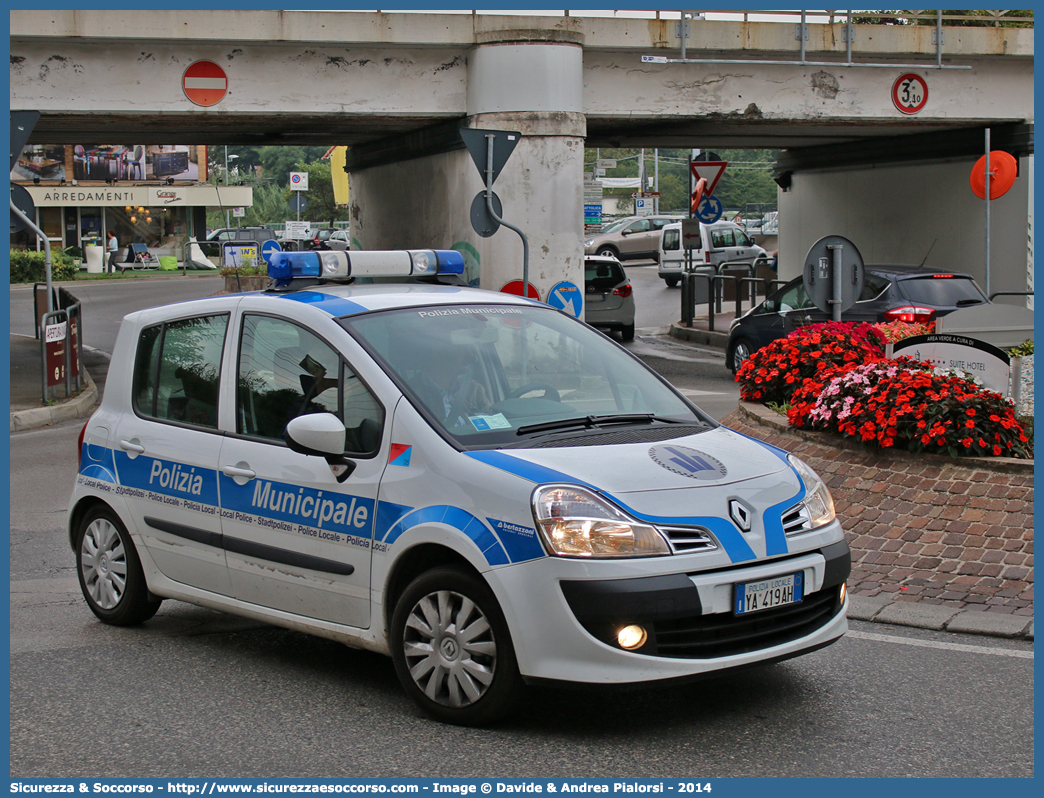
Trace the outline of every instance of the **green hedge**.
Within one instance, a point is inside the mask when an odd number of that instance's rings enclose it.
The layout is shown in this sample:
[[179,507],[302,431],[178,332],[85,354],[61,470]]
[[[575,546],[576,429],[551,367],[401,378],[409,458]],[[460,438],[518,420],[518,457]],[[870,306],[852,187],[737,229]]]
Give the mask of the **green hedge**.
[[[45,266],[45,252],[39,251],[10,250],[10,283],[37,282],[42,282],[46,281]],[[61,251],[52,249],[52,281],[75,280],[77,269],[72,259]]]

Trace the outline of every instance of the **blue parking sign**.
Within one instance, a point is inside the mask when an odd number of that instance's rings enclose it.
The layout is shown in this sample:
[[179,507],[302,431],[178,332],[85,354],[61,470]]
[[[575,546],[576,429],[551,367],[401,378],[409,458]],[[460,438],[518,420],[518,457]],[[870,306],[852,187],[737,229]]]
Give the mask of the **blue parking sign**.
[[583,294],[575,284],[567,281],[562,281],[553,286],[548,295],[547,304],[559,310],[563,310],[576,318],[580,317],[583,307]]

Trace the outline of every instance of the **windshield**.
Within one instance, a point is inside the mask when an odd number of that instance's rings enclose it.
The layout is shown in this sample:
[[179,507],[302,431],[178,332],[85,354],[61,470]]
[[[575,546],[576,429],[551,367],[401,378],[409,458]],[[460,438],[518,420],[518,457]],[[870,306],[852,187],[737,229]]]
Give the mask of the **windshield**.
[[441,431],[466,448],[525,443],[552,434],[581,434],[588,430],[623,424],[653,425],[679,423],[699,424],[705,420],[653,372],[597,331],[550,308],[493,305],[414,308],[361,315],[340,321],[386,368],[413,404]]
[[614,223],[604,228],[600,232],[600,234],[613,233],[618,232],[631,223],[632,219],[625,219]]

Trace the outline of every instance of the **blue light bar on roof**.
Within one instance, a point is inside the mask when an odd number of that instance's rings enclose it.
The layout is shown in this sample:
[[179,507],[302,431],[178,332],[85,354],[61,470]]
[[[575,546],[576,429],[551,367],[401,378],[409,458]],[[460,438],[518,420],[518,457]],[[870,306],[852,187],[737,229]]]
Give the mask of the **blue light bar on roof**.
[[280,285],[287,285],[293,278],[307,278],[331,280],[341,280],[354,276],[400,276],[450,274],[462,274],[464,270],[463,256],[455,250],[394,250],[390,251],[346,251],[275,252],[269,260],[268,275]]

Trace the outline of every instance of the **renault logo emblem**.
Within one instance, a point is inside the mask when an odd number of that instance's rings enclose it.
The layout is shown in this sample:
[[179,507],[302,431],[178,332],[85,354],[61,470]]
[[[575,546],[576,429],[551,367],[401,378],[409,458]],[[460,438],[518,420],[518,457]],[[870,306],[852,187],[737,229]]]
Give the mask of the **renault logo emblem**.
[[734,499],[729,502],[729,512],[732,519],[742,532],[749,532],[751,529],[751,513],[746,507],[737,500]]

